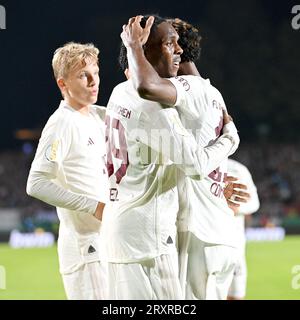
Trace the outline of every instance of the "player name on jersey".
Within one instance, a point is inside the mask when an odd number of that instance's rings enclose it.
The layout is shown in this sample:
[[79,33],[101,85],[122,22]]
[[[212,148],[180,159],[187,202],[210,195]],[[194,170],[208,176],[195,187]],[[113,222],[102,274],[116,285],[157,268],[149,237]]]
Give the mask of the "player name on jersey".
[[127,108],[119,106],[118,114],[119,114],[126,118],[130,119],[131,114],[131,110],[128,110]]

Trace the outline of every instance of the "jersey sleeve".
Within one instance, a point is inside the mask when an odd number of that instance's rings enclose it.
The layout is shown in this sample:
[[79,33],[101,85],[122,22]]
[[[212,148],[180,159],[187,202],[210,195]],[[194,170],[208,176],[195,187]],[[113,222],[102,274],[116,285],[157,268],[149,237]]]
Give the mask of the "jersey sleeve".
[[55,177],[59,167],[62,163],[69,149],[71,142],[71,138],[70,129],[66,121],[62,119],[55,122],[51,117],[43,130],[31,168],[31,171],[36,171],[48,173]]
[[189,176],[200,176],[201,179],[206,176],[217,167],[218,167],[223,160],[236,150],[237,145],[234,143],[229,134],[224,134],[218,138],[214,144],[203,148],[198,145],[193,135],[184,128],[182,124],[177,111],[173,108],[169,108],[159,111],[155,122],[142,121],[144,130],[146,130],[146,134],[140,136],[140,138],[146,137],[143,142],[143,143],[147,144],[153,149],[162,154],[164,158],[170,160],[175,164]]
[[79,194],[74,193],[58,185],[54,181],[57,177],[60,166],[62,166],[65,159],[66,158],[72,142],[72,133],[71,135],[72,125],[70,119],[57,119],[49,117],[50,118],[43,131],[38,146],[28,177],[26,190],[29,195],[54,206],[80,212],[84,212],[92,214],[95,212],[98,202],[98,201]]
[[52,182],[55,177],[48,173],[36,171],[31,171],[28,178],[26,190],[29,195],[47,203],[54,206],[63,208],[74,211],[87,213],[94,214],[98,203],[98,201],[94,199],[91,199],[85,196],[77,194],[63,188]]
[[183,113],[186,118],[195,119],[201,117],[204,110],[200,109],[207,104],[205,95],[205,91],[202,83],[198,77],[194,76],[178,76],[176,77],[167,79],[172,82],[176,89],[177,95],[176,101],[174,107],[176,107],[179,113]]

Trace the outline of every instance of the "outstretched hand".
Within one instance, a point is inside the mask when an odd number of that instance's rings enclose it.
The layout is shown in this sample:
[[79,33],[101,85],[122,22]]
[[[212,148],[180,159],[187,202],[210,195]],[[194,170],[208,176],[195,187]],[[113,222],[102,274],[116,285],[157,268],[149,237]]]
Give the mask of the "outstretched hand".
[[250,194],[241,190],[247,190],[247,186],[243,184],[234,182],[238,180],[237,178],[231,176],[227,176],[226,181],[226,185],[224,189],[224,195],[227,201],[228,206],[233,210],[235,214],[237,213],[241,203],[245,203],[249,201],[250,195]]
[[134,45],[138,44],[142,46],[147,42],[150,32],[152,26],[154,21],[154,17],[152,16],[151,16],[147,19],[146,24],[144,28],[141,27],[140,22],[143,17],[143,16],[140,15],[135,17],[130,18],[127,25],[123,25],[123,30],[120,36],[123,42],[126,47],[130,47]]

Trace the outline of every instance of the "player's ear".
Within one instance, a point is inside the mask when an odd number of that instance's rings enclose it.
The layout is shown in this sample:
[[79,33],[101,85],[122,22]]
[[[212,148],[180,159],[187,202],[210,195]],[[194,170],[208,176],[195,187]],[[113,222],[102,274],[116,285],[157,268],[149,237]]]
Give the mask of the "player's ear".
[[62,91],[66,88],[66,84],[64,79],[62,78],[58,78],[56,82],[57,82],[57,84],[61,91]]
[[126,68],[124,72],[125,75],[127,79],[127,81],[130,77],[130,73],[128,68]]

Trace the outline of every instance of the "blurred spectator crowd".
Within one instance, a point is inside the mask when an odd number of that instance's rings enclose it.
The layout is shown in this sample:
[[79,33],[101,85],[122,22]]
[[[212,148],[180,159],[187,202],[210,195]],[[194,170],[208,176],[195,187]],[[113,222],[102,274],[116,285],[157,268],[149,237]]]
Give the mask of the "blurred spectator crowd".
[[[252,226],[279,226],[300,228],[300,150],[299,145],[293,144],[255,144],[249,143],[241,145],[238,151],[233,158],[246,165],[249,169],[257,186],[261,204],[259,211],[252,217],[248,223]],[[35,152],[34,147],[27,146],[20,151],[4,151],[0,152],[0,210],[4,208],[18,208],[22,214],[22,226],[25,232],[33,230],[37,227],[41,227],[47,230],[57,229],[57,220],[54,208],[42,202],[27,196],[25,191],[28,172]]]
[[39,228],[56,233],[58,228],[58,220],[55,208],[39,200],[29,197],[26,193],[26,184],[29,171],[34,155],[35,151],[34,147],[27,143],[25,143],[21,151],[4,151],[0,152],[0,216],[1,214],[1,209],[11,208],[15,208],[19,210],[21,214],[21,224],[19,227],[20,230],[26,232],[32,232]]
[[257,187],[261,205],[259,211],[252,218],[252,225],[257,226],[276,226],[280,225],[289,229],[291,232],[300,230],[300,151],[299,144],[280,144],[263,143],[259,144],[242,144],[234,158],[247,166],[252,174],[254,181]]

